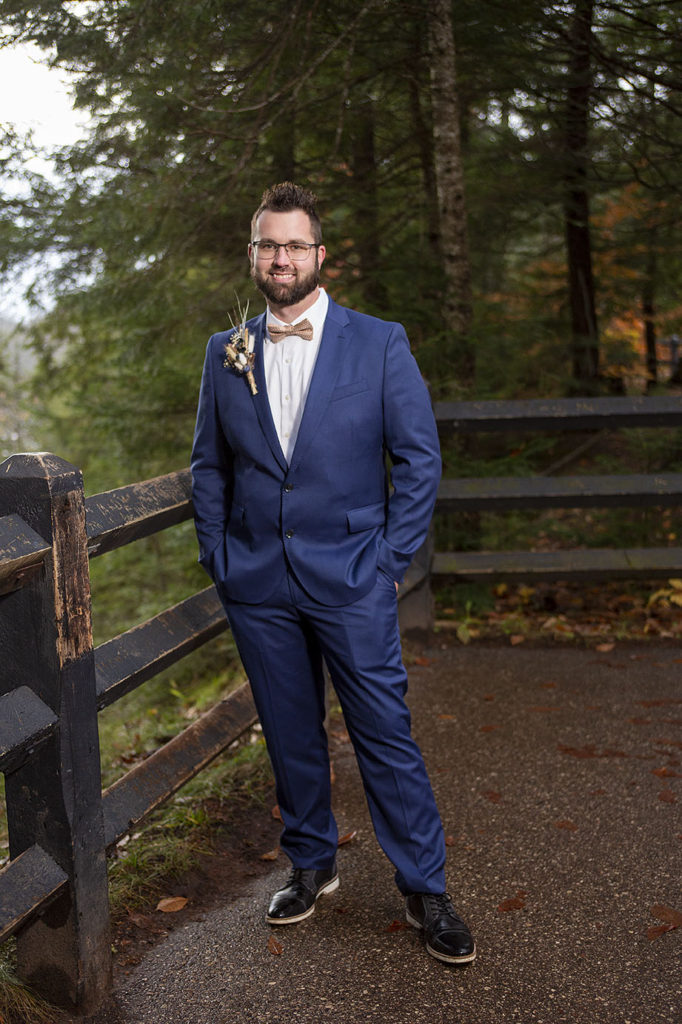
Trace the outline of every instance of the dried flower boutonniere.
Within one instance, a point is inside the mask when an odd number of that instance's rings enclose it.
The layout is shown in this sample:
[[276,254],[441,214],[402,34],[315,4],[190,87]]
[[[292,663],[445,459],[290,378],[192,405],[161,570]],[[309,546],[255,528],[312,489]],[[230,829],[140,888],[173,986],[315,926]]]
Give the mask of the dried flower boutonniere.
[[254,338],[246,326],[246,321],[248,314],[248,301],[243,311],[240,303],[237,298],[236,324],[230,315],[230,320],[233,332],[224,347],[225,357],[223,365],[241,374],[245,374],[252,395],[258,394],[253,371],[255,362],[254,343]]

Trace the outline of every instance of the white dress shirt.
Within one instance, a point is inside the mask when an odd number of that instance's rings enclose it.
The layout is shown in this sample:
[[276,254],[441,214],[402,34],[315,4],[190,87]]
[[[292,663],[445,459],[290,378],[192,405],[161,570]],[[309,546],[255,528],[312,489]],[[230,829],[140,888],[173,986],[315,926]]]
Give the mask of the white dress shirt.
[[[272,416],[282,450],[288,463],[290,463],[298,433],[320,344],[329,301],[325,290],[321,288],[316,302],[297,321],[308,319],[313,328],[313,337],[309,342],[295,335],[287,336],[273,343],[267,331],[264,340],[263,355],[267,392]],[[267,308],[266,323],[284,324]]]

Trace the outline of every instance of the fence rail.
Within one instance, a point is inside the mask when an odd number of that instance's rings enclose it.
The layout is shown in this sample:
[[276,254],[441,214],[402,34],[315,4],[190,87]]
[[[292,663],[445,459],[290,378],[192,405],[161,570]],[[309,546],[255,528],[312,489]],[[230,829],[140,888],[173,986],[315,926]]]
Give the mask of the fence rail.
[[[207,588],[93,649],[88,560],[190,518],[190,479],[188,469],[84,499],[81,473],[54,454],[14,455],[0,466],[0,768],[5,774],[11,861],[0,871],[0,941],[15,933],[20,974],[54,1002],[89,1013],[99,1006],[110,988],[111,972],[106,850],[254,724],[256,713],[247,684],[239,688],[101,793],[97,713],[228,628],[214,587]],[[554,552],[434,552],[431,538],[417,555],[400,590],[401,627],[428,626],[431,620],[431,578],[492,579],[682,574],[682,549],[661,549]],[[447,512],[474,509],[600,505],[679,505],[682,492],[681,474],[643,476],[460,480],[443,480],[436,509]],[[682,403],[675,398],[515,402],[438,403],[436,413],[440,431],[541,430],[599,430],[609,426],[682,426]]]

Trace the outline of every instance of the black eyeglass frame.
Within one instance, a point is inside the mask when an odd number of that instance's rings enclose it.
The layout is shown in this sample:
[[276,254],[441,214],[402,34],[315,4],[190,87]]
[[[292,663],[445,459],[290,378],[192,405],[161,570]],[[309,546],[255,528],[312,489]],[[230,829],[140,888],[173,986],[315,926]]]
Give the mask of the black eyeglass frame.
[[[279,253],[280,249],[284,248],[289,258],[295,261],[302,261],[308,257],[312,248],[319,248],[322,243],[308,243],[300,241],[294,241],[286,243],[279,243],[269,240],[252,240],[251,244],[256,250],[256,254],[261,258],[269,258],[274,259]],[[289,250],[293,246],[306,249],[305,255],[296,255]],[[262,253],[258,251],[264,246],[271,246],[275,251],[271,254]]]

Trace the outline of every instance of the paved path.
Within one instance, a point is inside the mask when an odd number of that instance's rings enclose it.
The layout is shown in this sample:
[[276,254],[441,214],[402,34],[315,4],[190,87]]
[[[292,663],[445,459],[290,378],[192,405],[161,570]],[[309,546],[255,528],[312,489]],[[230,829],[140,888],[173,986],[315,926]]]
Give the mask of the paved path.
[[682,1020],[682,927],[650,939],[647,930],[663,923],[651,912],[657,904],[682,912],[682,652],[674,647],[624,646],[607,654],[559,648],[445,647],[437,640],[410,669],[410,693],[415,735],[425,754],[448,837],[448,880],[455,904],[476,933],[480,957],[465,968],[448,967],[426,955],[418,932],[400,926],[404,911],[387,863],[372,834],[350,746],[342,745],[336,755],[335,805],[341,831],[358,827],[358,839],[340,850],[341,887],[322,901],[308,922],[275,931],[283,951],[277,956],[267,949],[272,931],[262,919],[267,898],[287,872],[282,862],[238,900],[172,932],[129,976],[118,980],[113,1006],[91,1019],[91,1024],[537,1024],[679,1024]]

